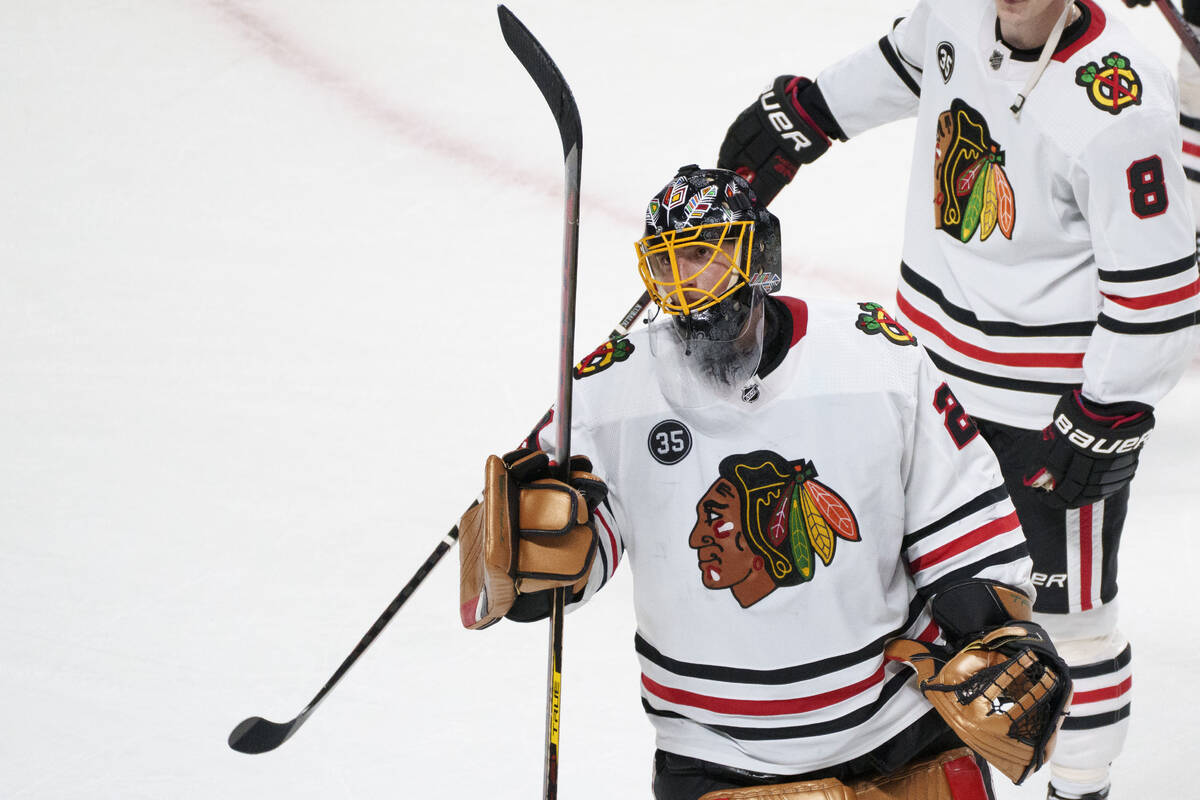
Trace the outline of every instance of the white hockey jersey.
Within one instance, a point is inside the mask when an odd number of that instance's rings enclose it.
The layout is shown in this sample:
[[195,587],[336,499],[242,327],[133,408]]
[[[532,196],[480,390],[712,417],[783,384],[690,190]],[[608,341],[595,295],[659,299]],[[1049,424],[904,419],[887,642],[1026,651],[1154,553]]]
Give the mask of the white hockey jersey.
[[[882,745],[931,709],[902,665],[884,661],[883,646],[893,636],[940,638],[924,604],[938,589],[974,576],[996,579],[1034,596],[1025,541],[992,453],[920,347],[875,304],[817,305],[781,298],[794,332],[784,361],[736,401],[718,401],[693,409],[673,408],[660,389],[646,328],[601,346],[575,369],[571,450],[589,456],[611,492],[597,512],[601,545],[582,603],[595,594],[625,559],[632,567],[643,702],[663,750],[727,765],[773,774],[798,774],[844,762]],[[550,413],[527,442],[554,451]]]
[[971,415],[1031,429],[1044,428],[1060,395],[1081,385],[1086,396],[1098,402],[1137,401],[1155,405],[1176,382],[1195,350],[1200,277],[1196,269],[1192,212],[1182,165],[1177,92],[1171,75],[1126,29],[1109,19],[1092,0],[1076,0],[1082,15],[1067,28],[1050,63],[1017,115],[1011,108],[1033,70],[1039,51],[1013,50],[1001,41],[994,0],[922,0],[886,37],[821,72],[816,82],[847,137],[901,117],[917,115],[897,311],[942,369]]

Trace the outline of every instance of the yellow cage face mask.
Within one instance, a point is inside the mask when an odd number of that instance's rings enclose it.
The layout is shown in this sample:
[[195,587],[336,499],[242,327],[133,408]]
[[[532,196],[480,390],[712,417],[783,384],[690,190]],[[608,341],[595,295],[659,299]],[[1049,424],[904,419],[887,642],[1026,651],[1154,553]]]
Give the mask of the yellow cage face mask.
[[636,243],[639,272],[651,297],[667,314],[688,315],[714,306],[749,281],[750,255],[753,243],[753,221],[706,224],[644,237]]

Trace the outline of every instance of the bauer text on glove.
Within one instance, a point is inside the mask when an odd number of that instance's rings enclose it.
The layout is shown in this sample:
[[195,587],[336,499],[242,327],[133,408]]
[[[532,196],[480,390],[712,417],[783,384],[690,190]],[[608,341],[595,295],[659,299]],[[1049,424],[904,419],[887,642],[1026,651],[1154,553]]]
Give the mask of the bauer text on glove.
[[1078,389],[1063,396],[1055,409],[1052,423],[1042,431],[1042,439],[1024,478],[1024,485],[1043,490],[1042,498],[1051,506],[1061,508],[1077,508],[1094,503],[1117,492],[1131,481],[1135,473],[1141,451],[1155,424],[1151,406],[1134,402],[1099,404],[1086,399]]
[[719,150],[718,167],[737,172],[746,178],[762,203],[767,204],[792,180],[799,166],[815,161],[830,147],[830,137],[844,138],[833,120],[817,87],[807,78],[785,75],[780,77],[748,107],[740,113],[728,130]]

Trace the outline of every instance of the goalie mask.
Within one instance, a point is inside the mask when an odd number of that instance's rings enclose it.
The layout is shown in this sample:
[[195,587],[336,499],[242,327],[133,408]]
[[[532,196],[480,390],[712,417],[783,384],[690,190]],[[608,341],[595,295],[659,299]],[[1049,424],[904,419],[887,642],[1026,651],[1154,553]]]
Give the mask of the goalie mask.
[[779,220],[760,204],[746,180],[732,171],[683,166],[672,181],[651,199],[647,207],[644,235],[636,244],[639,272],[653,300],[669,315],[686,317],[713,307],[746,287],[768,293],[777,291],[781,283]]
[[780,288],[780,241],[778,220],[760,205],[745,179],[732,172],[689,165],[680,169],[675,178],[648,202],[644,235],[636,244],[639,271],[647,290],[664,315],[650,327],[651,350],[660,361],[657,373],[666,398],[676,407],[696,408],[717,399],[736,400],[756,372],[762,352],[763,321],[763,296]]

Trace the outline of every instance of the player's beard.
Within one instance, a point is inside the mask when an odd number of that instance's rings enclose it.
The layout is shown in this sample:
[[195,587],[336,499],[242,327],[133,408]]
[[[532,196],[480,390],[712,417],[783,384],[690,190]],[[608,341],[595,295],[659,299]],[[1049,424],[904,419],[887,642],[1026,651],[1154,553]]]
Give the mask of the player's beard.
[[762,295],[758,291],[747,289],[710,308],[687,317],[677,316],[657,319],[650,327],[650,346],[656,361],[656,373],[661,390],[670,404],[678,409],[697,409],[712,405],[739,401],[744,387],[757,371],[763,348],[764,314]]

